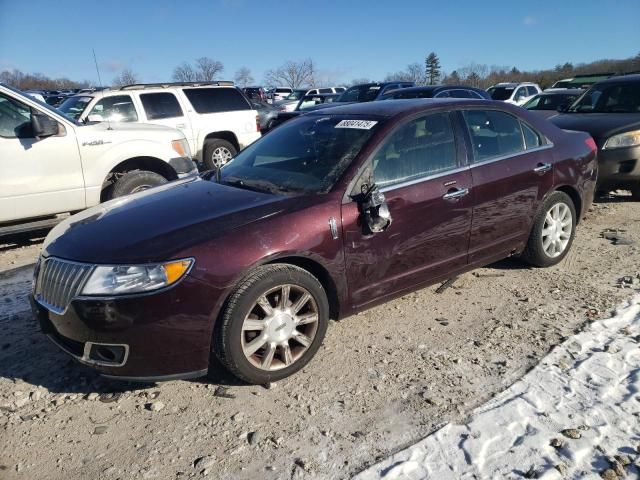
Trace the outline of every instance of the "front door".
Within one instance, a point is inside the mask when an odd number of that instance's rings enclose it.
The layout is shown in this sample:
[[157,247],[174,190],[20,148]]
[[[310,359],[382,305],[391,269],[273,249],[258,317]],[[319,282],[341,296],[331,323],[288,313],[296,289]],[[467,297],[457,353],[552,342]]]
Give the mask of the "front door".
[[445,277],[451,272],[466,267],[471,220],[472,198],[470,173],[459,155],[450,114],[445,112],[426,115],[410,120],[391,133],[374,155],[366,171],[373,171],[373,179],[384,194],[392,217],[392,224],[383,232],[370,234],[363,228],[358,203],[350,202],[343,205],[343,225],[347,276],[353,307],[359,307],[393,294]]
[[31,106],[0,92],[0,222],[8,222],[59,213],[84,209],[86,205],[85,198],[84,180],[77,142],[73,131],[60,124],[60,131],[58,135],[44,138],[34,138],[31,126]]

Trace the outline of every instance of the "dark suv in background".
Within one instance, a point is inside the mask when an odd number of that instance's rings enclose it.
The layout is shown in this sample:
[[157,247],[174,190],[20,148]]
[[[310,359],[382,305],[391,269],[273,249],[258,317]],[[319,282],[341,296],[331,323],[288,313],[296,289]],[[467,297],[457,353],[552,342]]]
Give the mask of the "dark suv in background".
[[553,123],[563,129],[589,132],[598,146],[599,171],[598,176],[598,190],[603,191],[613,190],[618,188],[631,190],[634,199],[640,199],[640,74],[612,77],[596,84],[587,91],[574,103],[559,115],[549,118]]

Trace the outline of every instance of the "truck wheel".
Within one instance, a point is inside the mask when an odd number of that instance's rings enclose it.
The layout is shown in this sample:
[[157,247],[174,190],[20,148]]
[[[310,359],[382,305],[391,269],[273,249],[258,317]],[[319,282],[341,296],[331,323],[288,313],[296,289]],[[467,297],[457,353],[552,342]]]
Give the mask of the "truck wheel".
[[306,270],[292,265],[274,264],[259,267],[241,281],[226,303],[222,316],[216,325],[212,345],[213,352],[227,370],[242,380],[254,384],[263,384],[290,376],[305,366],[317,352],[325,335],[329,320],[329,307],[326,294],[320,282]]
[[111,192],[110,198],[115,198],[138,192],[167,183],[167,179],[155,172],[139,170],[137,170],[126,173],[116,181]]
[[631,189],[632,199],[638,201],[640,201],[640,184],[636,185],[634,185]]
[[215,170],[223,166],[231,160],[237,153],[236,148],[228,141],[220,139],[210,139],[205,141],[204,148],[204,161],[205,165],[208,170]]
[[522,255],[523,260],[538,267],[547,267],[557,264],[566,256],[573,242],[577,218],[574,203],[566,193],[559,191],[554,191],[541,205],[535,217],[533,227],[529,237],[527,245]]

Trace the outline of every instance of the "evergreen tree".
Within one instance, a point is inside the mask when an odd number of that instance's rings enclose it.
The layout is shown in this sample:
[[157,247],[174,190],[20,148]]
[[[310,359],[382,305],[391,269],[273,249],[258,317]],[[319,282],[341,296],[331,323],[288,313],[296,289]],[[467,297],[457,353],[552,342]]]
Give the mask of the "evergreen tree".
[[428,85],[434,85],[438,83],[440,79],[441,72],[441,68],[439,59],[435,52],[431,52],[426,58],[425,63],[425,74]]

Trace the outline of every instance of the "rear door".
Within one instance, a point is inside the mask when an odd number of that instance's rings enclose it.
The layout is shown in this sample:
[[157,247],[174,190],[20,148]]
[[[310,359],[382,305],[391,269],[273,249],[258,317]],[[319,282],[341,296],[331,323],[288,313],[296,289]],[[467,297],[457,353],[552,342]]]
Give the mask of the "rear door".
[[542,197],[552,186],[553,180],[551,144],[530,126],[509,113],[497,110],[474,109],[462,112],[460,117],[465,126],[472,155],[471,172],[475,204],[471,229],[469,263],[484,263],[505,257],[527,240],[535,213]]
[[[385,195],[393,221],[385,231],[371,235],[363,229],[358,206],[353,200],[343,205],[343,222],[347,276],[353,305],[360,306],[440,278],[466,266],[472,209],[471,178],[464,159],[464,146],[456,144],[455,126],[448,112],[417,116],[401,125],[384,140],[365,168],[362,178],[373,172],[373,179]],[[353,194],[360,190],[356,184]]]
[[163,92],[139,93],[140,101],[142,105],[147,122],[166,126],[180,130],[188,140],[191,151],[194,152],[198,150],[195,142],[193,129],[191,125],[191,121],[184,111],[184,107],[173,92]]

